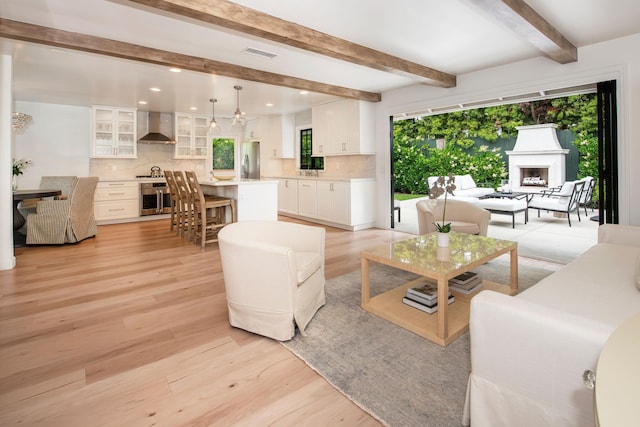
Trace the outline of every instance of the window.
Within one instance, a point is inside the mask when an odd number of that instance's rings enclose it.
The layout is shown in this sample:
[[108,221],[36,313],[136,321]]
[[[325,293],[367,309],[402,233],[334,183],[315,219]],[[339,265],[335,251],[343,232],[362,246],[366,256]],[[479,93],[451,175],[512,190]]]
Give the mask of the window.
[[324,157],[312,157],[312,131],[311,127],[306,129],[300,129],[300,170],[324,170]]
[[235,155],[234,151],[235,143],[235,139],[231,138],[213,138],[212,142],[213,146],[213,151],[212,170],[234,170],[234,161]]

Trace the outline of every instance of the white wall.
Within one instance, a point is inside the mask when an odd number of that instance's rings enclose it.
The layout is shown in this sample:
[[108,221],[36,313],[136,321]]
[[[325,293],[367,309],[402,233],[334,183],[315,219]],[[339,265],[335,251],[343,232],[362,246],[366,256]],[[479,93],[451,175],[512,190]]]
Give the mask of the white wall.
[[91,108],[85,107],[15,101],[15,111],[30,114],[33,118],[22,134],[16,134],[14,140],[15,148],[14,155],[17,159],[23,157],[32,161],[19,178],[19,189],[38,188],[41,176],[46,175],[70,175],[89,176],[90,132]]
[[[640,34],[577,49],[579,62],[563,65],[544,58],[533,59],[458,76],[456,88],[446,89],[423,85],[417,85],[383,93],[382,101],[377,107],[376,133],[377,155],[377,195],[389,195],[390,170],[389,137],[389,116],[477,101],[554,89],[564,88],[613,79],[618,80],[619,204],[620,223],[640,226],[640,170],[635,165],[640,163],[640,54]],[[389,228],[390,200],[384,196],[378,198],[377,227]]]

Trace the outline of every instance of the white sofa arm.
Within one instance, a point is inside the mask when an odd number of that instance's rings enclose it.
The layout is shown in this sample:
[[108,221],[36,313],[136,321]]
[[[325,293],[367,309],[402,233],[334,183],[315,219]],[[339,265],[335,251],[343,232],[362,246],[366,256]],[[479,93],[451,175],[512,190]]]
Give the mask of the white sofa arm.
[[470,311],[471,363],[472,368],[465,407],[465,420],[475,426],[504,425],[533,426],[577,426],[594,425],[593,404],[593,391],[583,385],[582,375],[586,369],[595,371],[598,356],[608,337],[613,331],[612,327],[542,306],[526,300],[491,291],[482,291],[472,299]]
[[616,224],[604,224],[599,226],[598,231],[598,243],[610,243],[634,246],[640,246],[640,227]]

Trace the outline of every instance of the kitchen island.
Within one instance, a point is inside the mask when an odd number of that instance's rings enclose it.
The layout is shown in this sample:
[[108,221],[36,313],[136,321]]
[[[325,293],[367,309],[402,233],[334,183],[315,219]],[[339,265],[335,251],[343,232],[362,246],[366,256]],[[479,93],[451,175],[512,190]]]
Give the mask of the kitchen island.
[[235,178],[231,180],[220,180],[213,178],[197,178],[205,194],[231,198],[236,199],[237,221],[266,220],[277,221],[278,213],[278,181],[266,179],[261,180],[255,179],[245,179]]

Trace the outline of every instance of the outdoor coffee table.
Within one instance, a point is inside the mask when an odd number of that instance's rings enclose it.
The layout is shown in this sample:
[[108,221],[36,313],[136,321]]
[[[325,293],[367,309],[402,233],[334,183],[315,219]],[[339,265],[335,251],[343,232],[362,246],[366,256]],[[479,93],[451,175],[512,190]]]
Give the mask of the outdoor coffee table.
[[[449,248],[438,248],[436,244],[436,232],[362,251],[361,256],[361,305],[363,309],[415,333],[442,346],[446,346],[468,330],[470,301],[474,294],[453,293],[455,300],[452,304],[440,304],[448,299],[449,288],[448,280],[462,273],[473,269],[510,251],[510,284],[504,285],[484,279],[481,290],[487,289],[515,295],[518,288],[517,242],[496,239],[463,233],[451,232]],[[370,269],[371,261],[424,276],[376,296],[370,297]],[[438,293],[438,310],[431,315],[402,303],[407,289],[418,285],[428,279],[437,283]]]

